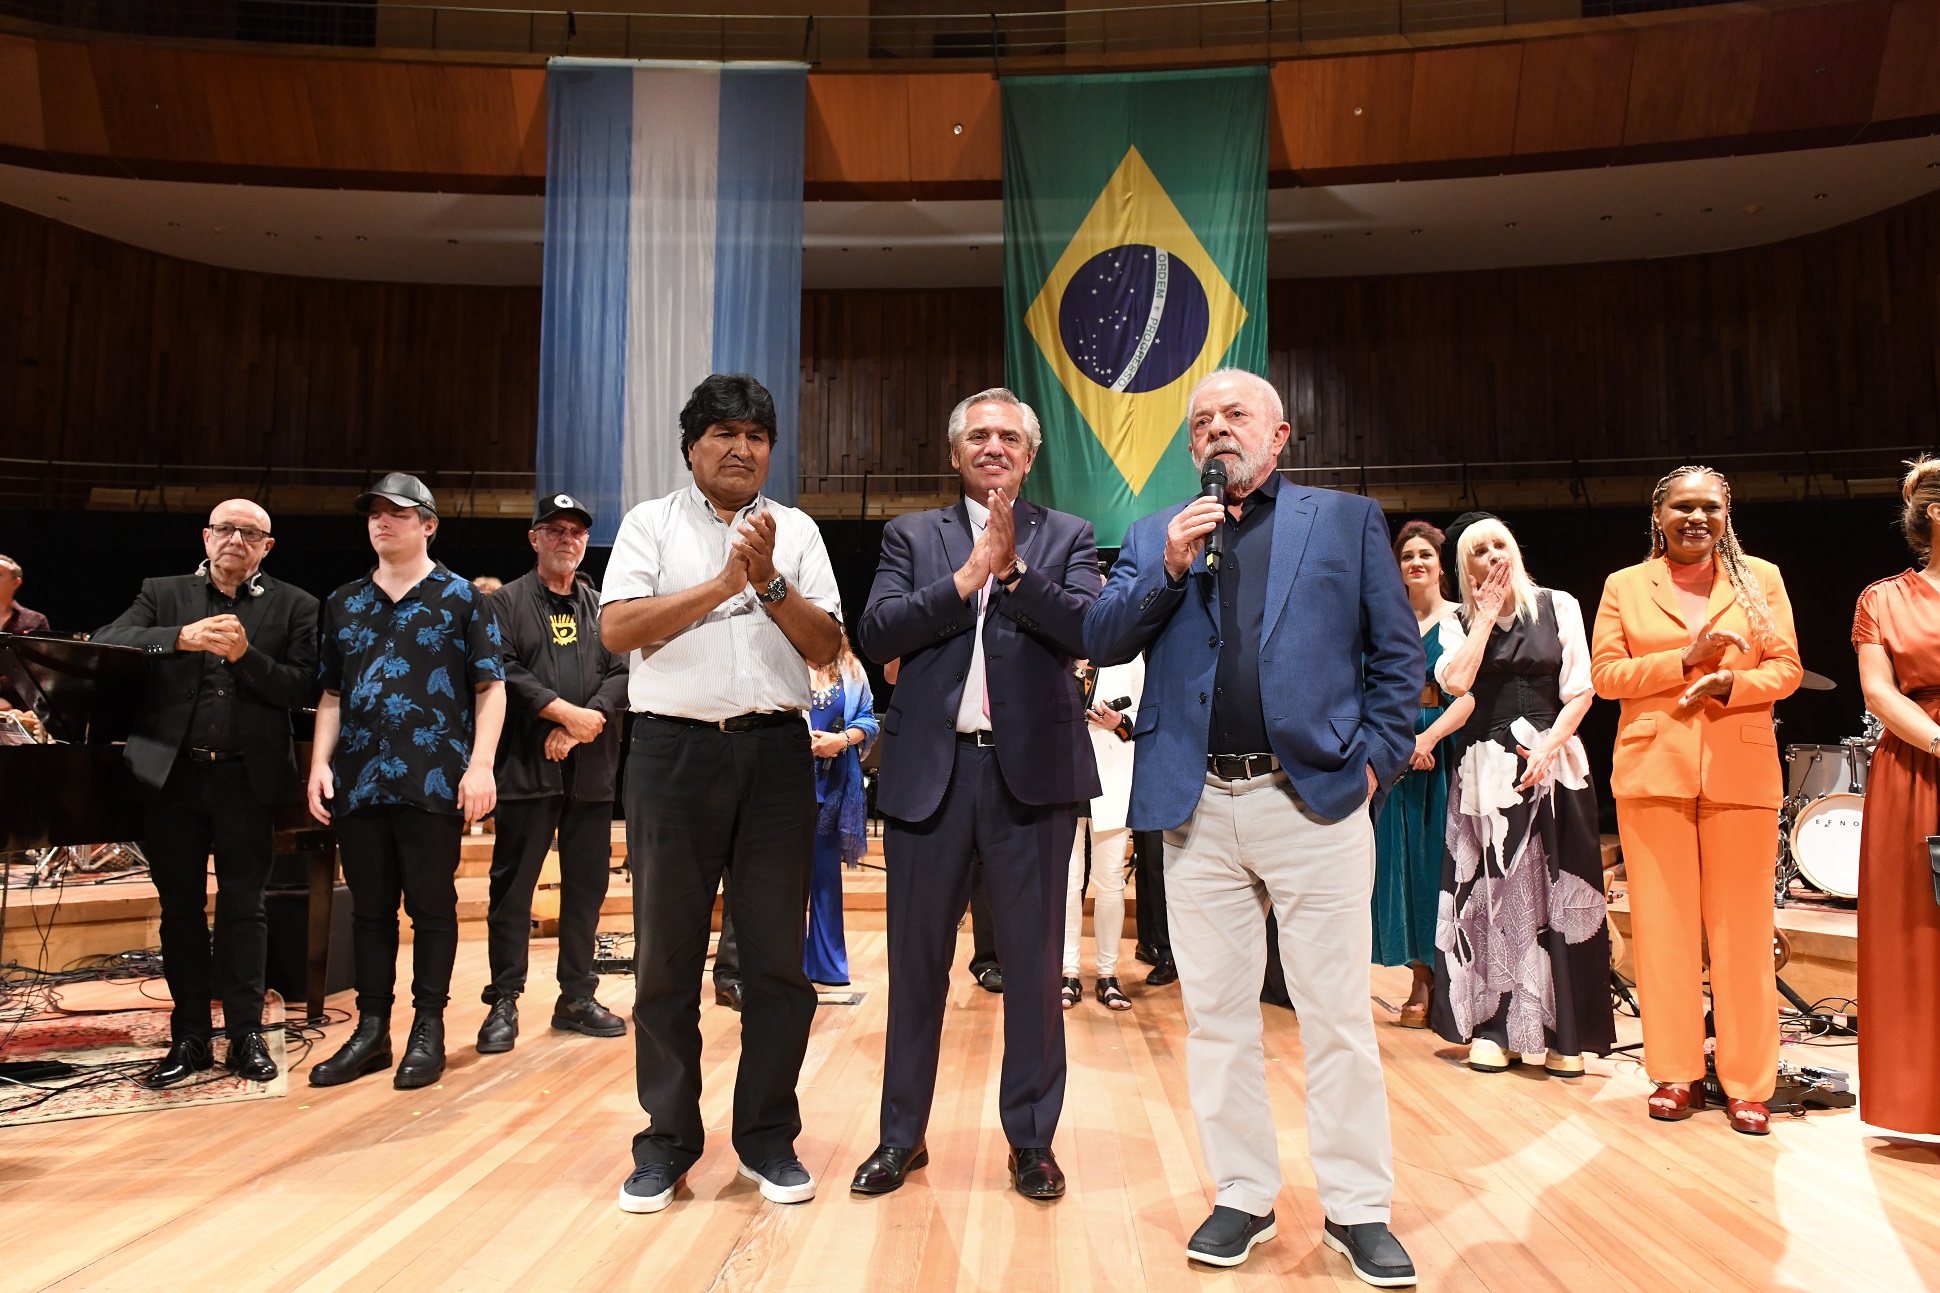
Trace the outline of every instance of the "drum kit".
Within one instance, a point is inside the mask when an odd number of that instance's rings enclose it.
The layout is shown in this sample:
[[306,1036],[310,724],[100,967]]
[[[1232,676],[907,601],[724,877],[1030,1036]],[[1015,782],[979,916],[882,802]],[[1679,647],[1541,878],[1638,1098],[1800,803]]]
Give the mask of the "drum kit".
[[[1866,712],[1862,736],[1846,738],[1834,744],[1795,744],[1786,746],[1787,792],[1780,814],[1780,840],[1775,872],[1775,904],[1785,906],[1793,879],[1833,898],[1855,901],[1859,895],[1859,854],[1866,782],[1871,756],[1884,729],[1878,719]],[[1831,690],[1832,680],[1808,671],[1803,686],[1817,690]]]

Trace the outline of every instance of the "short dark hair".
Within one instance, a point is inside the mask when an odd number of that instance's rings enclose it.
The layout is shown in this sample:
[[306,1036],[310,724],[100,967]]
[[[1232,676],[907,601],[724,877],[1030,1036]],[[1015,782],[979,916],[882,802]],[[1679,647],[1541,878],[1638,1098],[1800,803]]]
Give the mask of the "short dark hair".
[[683,460],[691,467],[690,446],[705,435],[710,427],[721,423],[744,422],[759,426],[766,432],[771,446],[777,438],[777,421],[773,399],[767,388],[746,373],[716,374],[707,377],[695,388],[679,416]]

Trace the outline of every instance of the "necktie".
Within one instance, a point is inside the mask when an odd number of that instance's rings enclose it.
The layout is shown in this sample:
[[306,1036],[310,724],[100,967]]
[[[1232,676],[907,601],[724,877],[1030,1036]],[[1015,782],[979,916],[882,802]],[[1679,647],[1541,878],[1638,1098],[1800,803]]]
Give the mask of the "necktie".
[[[980,638],[990,598],[995,589],[997,582],[994,572],[988,579],[982,591],[978,628]],[[987,676],[987,656],[979,659],[984,671],[982,682],[982,713],[987,720],[990,715],[990,705]]]

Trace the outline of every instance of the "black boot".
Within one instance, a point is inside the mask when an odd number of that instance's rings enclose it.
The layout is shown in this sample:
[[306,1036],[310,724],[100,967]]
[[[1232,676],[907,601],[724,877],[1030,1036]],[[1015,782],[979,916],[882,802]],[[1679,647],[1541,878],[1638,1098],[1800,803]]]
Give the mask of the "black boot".
[[444,1027],[442,1011],[419,1010],[415,1016],[405,1052],[394,1076],[394,1088],[409,1089],[431,1085],[441,1076],[445,1068]]
[[588,996],[580,998],[561,998],[555,1007],[551,1025],[554,1029],[575,1032],[594,1037],[615,1037],[624,1035],[626,1028],[624,1019],[606,1008],[594,998]]
[[344,1084],[365,1075],[392,1067],[393,1061],[389,1032],[390,1024],[389,1014],[361,1013],[356,1028],[340,1050],[311,1069],[308,1080],[312,1086],[324,1087]]
[[231,1073],[250,1081],[265,1083],[273,1081],[279,1073],[270,1052],[264,1034],[259,1030],[249,1030],[230,1040],[224,1065]]
[[478,1033],[476,1047],[480,1054],[493,1054],[509,1052],[513,1049],[519,1029],[517,1003],[517,993],[506,993],[493,1001],[489,1012]]

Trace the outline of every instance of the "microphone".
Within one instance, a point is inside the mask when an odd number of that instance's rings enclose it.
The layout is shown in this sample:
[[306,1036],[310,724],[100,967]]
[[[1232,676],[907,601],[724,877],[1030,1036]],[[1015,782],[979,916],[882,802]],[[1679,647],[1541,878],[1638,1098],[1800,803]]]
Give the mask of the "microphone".
[[1133,738],[1130,722],[1122,716],[1124,711],[1132,705],[1132,700],[1129,696],[1125,696],[1108,703],[1106,707],[1122,714],[1119,723],[1113,730],[1114,734],[1122,741],[1130,742]]
[[[1226,465],[1220,458],[1214,457],[1208,459],[1202,467],[1200,496],[1213,499],[1224,507],[1228,477]],[[1222,519],[1206,537],[1204,550],[1207,569],[1216,575],[1220,568],[1223,551],[1223,514]]]

